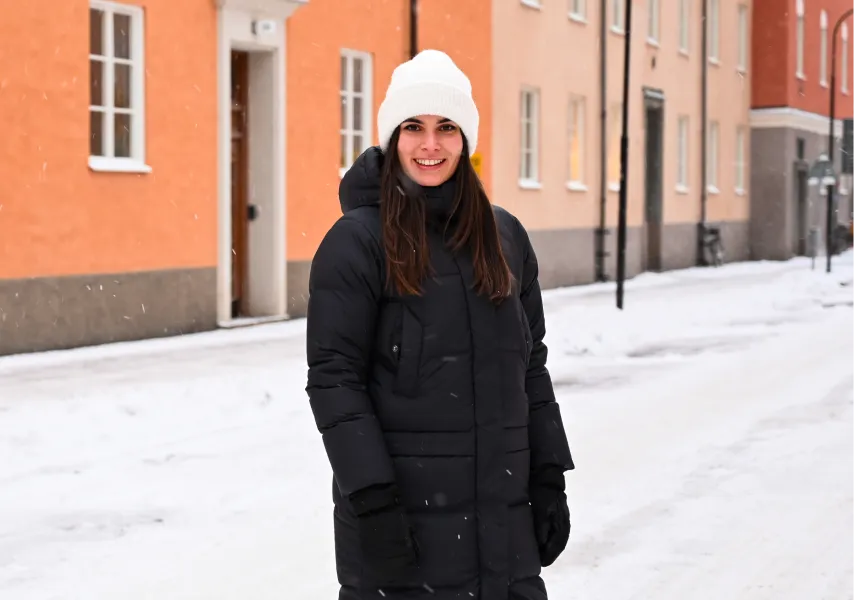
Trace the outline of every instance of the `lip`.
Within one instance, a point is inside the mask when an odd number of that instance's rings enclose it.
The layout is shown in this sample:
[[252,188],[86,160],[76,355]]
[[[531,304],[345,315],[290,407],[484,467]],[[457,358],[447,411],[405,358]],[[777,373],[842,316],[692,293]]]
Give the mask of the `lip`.
[[[443,158],[439,159],[413,159],[414,164],[415,163],[419,170],[428,171],[434,171],[439,169],[443,167],[447,159]],[[420,160],[439,160],[440,162],[434,165],[425,165],[418,162]]]

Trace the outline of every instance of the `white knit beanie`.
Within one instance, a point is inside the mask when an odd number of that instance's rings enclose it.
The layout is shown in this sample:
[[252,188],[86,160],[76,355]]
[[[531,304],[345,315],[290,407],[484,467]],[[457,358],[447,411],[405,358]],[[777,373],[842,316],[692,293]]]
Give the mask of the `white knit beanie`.
[[420,115],[434,115],[450,119],[459,125],[468,142],[469,155],[475,154],[478,138],[479,114],[472,97],[471,82],[446,53],[435,50],[424,50],[410,60],[399,65],[394,71],[385,97],[379,109],[377,119],[379,141],[382,151],[386,151],[393,131],[405,120]]

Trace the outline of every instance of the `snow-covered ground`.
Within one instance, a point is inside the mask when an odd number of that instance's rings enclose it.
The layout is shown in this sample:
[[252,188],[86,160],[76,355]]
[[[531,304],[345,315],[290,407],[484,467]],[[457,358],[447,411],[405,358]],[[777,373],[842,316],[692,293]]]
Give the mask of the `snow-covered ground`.
[[[553,599],[830,600],[852,598],[852,488],[854,484],[851,253],[836,260],[834,274],[810,270],[808,261],[745,264],[640,277],[628,284],[624,313],[614,309],[613,284],[550,291],[545,294],[551,369],[578,469],[567,476],[574,525],[568,551],[544,575]],[[275,599],[326,600],[337,597],[333,562],[330,472],[305,394],[304,321],[160,340],[0,359],[0,597],[4,600],[271,600]]]

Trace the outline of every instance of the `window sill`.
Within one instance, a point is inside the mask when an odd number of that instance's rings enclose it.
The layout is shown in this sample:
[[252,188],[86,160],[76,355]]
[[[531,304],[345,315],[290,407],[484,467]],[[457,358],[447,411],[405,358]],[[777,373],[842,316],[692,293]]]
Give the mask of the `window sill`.
[[542,6],[538,0],[520,0],[521,4],[532,9],[541,10]]
[[720,67],[721,65],[719,58],[714,57],[710,57],[708,60],[709,64],[714,66],[716,67]]
[[687,59],[688,58],[690,57],[690,54],[688,50],[683,49],[679,49],[679,55]]
[[829,85],[827,81],[820,81],[820,87],[825,88],[825,89],[829,87]]
[[88,165],[91,170],[99,172],[130,173],[152,173],[152,168],[148,165],[135,159],[123,158],[114,158],[95,156],[90,156],[88,160]]
[[582,15],[575,13],[570,12],[568,16],[569,20],[578,23],[587,25],[587,19]]
[[742,188],[736,187],[735,190],[735,194],[738,196],[745,196],[746,194],[746,190]]
[[577,181],[570,181],[566,183],[567,190],[575,192],[588,192],[588,187],[581,182]]
[[538,190],[542,189],[542,183],[534,180],[526,179],[520,179],[518,182],[519,188],[527,190]]
[[650,37],[647,37],[646,42],[647,45],[654,48],[658,49],[660,48],[660,44],[658,40],[654,38]]
[[614,25],[613,24],[610,28],[611,33],[612,33],[623,36],[625,32],[624,31],[621,27]]
[[685,195],[689,194],[689,189],[686,185],[676,184],[675,189],[676,193],[683,195]]
[[804,73],[797,73],[796,71],[796,78],[801,81],[806,81],[806,77]]
[[609,192],[619,192],[621,188],[621,187],[620,183],[608,183],[607,187]]
[[716,186],[712,185],[708,185],[707,188],[707,192],[710,194],[714,194],[716,195],[720,193],[720,191]]
[[736,71],[739,75],[744,76],[747,74],[747,71],[745,67],[738,67],[737,66]]

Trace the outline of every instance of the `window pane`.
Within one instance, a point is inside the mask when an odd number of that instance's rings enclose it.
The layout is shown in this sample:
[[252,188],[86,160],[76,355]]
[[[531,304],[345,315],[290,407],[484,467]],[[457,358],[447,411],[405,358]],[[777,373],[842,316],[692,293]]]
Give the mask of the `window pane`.
[[104,63],[96,60],[90,60],[90,104],[94,106],[103,106],[103,87]]
[[90,9],[90,54],[103,55],[103,12],[98,10]]
[[362,129],[362,119],[363,101],[361,97],[353,96],[353,127],[354,131],[360,132]]
[[92,111],[90,113],[90,155],[95,156],[103,156],[103,122],[105,117],[104,113]]
[[114,30],[113,34],[114,38],[114,57],[128,59],[130,58],[130,45],[131,41],[130,36],[130,16],[122,14],[114,14]]
[[353,135],[352,153],[352,157],[351,162],[355,162],[355,161],[363,151],[362,143],[363,145],[363,137],[360,135]]
[[347,90],[347,64],[348,62],[346,57],[342,56],[340,60],[340,71],[341,75],[340,86],[340,90],[345,91]]
[[115,148],[114,156],[119,157],[131,157],[131,122],[132,116],[128,114],[117,114],[114,116],[115,122],[115,128],[114,132]]
[[353,61],[353,67],[354,71],[353,78],[353,91],[357,92],[361,92],[363,87],[363,63],[362,59],[354,58]]
[[341,120],[341,128],[346,130],[349,126],[347,115],[348,114],[347,107],[348,105],[347,100],[347,96],[344,94],[340,94]]
[[349,166],[347,158],[347,150],[348,146],[347,141],[347,135],[342,133],[340,139],[340,159],[339,168],[345,168]]
[[114,106],[118,108],[131,108],[131,66],[123,64],[116,64],[114,71]]

